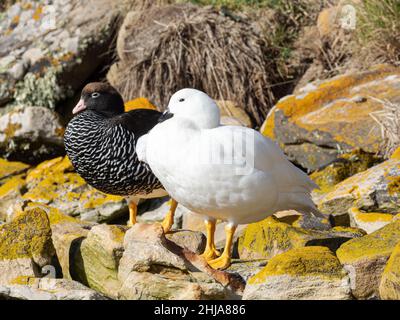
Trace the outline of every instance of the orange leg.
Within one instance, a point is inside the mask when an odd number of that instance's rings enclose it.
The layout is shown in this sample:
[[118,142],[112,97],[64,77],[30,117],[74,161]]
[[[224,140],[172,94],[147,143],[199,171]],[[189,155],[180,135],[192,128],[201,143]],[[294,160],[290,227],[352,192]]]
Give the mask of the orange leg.
[[207,239],[206,247],[204,252],[202,255],[207,261],[212,260],[219,256],[220,256],[220,252],[216,249],[214,236],[216,227],[216,221],[214,220],[205,220],[207,235],[206,239]]
[[170,231],[172,226],[174,222],[174,215],[178,204],[175,200],[171,198],[170,202],[169,200],[170,207],[169,211],[165,217],[162,223],[162,228],[163,226],[164,233],[166,233]]
[[225,247],[223,252],[221,256],[213,260],[209,261],[208,262],[210,266],[214,269],[221,269],[219,270],[225,269],[229,267],[231,263],[231,257],[232,251],[233,237],[237,226],[232,224],[228,224],[225,226],[226,240]]

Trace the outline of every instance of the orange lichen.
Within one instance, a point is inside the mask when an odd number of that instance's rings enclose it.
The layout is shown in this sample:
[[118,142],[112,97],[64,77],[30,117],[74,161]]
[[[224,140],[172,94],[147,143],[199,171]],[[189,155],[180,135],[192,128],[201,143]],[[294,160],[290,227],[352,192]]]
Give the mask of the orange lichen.
[[39,5],[34,12],[32,16],[32,17],[35,21],[39,21],[42,15],[43,11],[43,7]]
[[157,109],[148,99],[141,97],[140,97],[133,100],[131,100],[125,103],[125,111],[127,112],[136,109],[148,109],[157,110]]

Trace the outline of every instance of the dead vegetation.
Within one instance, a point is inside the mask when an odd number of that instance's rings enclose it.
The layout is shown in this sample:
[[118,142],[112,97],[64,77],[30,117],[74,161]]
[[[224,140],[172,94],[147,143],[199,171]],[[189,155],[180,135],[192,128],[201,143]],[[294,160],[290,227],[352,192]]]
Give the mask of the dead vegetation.
[[[120,61],[117,74],[109,79],[122,93],[127,98],[139,96],[150,97],[158,106],[165,107],[172,93],[182,88],[189,87],[197,88],[206,92],[215,99],[235,101],[244,107],[256,125],[260,125],[275,100],[272,84],[279,82],[281,77],[276,70],[274,57],[278,54],[268,47],[263,39],[248,22],[235,20],[222,16],[212,9],[193,8],[189,9],[185,6],[174,6],[171,11],[182,10],[181,15],[175,16],[160,8],[150,9],[135,17],[129,23],[128,35],[140,26],[142,31],[125,40],[130,45],[119,50]],[[140,47],[140,54],[134,52]],[[147,37],[149,31],[152,36]]]
[[400,146],[400,104],[392,102],[387,100],[383,100],[372,97],[370,98],[382,104],[383,108],[382,110],[372,113],[371,112],[371,116],[380,126],[383,139],[383,144],[381,148],[381,153],[385,158],[389,158],[394,151]]

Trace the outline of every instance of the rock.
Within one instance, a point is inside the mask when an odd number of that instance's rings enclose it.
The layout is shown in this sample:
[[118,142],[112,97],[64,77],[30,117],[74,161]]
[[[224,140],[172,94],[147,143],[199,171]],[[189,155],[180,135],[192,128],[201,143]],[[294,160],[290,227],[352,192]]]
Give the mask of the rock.
[[276,218],[272,216],[259,222],[248,225],[243,234],[239,239],[239,255],[241,259],[269,259],[279,254],[295,248],[299,248],[307,246],[325,246],[329,248],[333,251],[337,250],[341,244],[355,237],[365,235],[360,231],[357,232],[345,230],[332,230],[326,231],[308,230],[297,227],[281,222]]
[[281,211],[274,214],[275,217],[280,221],[291,225],[295,227],[306,229],[317,230],[327,230],[331,229],[331,225],[328,219],[319,218],[312,215],[306,216],[294,210],[284,210],[286,211]]
[[0,186],[5,183],[8,179],[14,175],[17,175],[25,172],[30,166],[27,164],[20,162],[13,162],[0,158]]
[[0,186],[0,220],[5,221],[11,221],[13,216],[15,212],[15,208],[18,206],[17,199],[20,199],[23,190],[25,189],[26,185],[25,179],[23,175],[16,175],[9,179],[8,179],[6,183]]
[[222,125],[234,125],[250,127],[253,125],[250,118],[244,110],[244,109],[236,105],[233,101],[217,100],[216,102],[220,110],[221,120]]
[[107,298],[97,292],[86,287],[78,282],[64,279],[40,278],[26,278],[26,285],[19,284],[15,284],[4,286],[0,285],[0,299],[25,300],[107,300]]
[[314,196],[317,194],[323,194],[332,190],[334,186],[347,178],[366,170],[372,166],[378,164],[380,161],[379,157],[372,154],[363,152],[359,150],[355,150],[350,153],[339,155],[338,158],[328,165],[312,173],[309,177],[321,188],[313,190]]
[[351,224],[352,225],[365,231],[369,234],[374,232],[380,229],[386,225],[392,222],[394,218],[394,215],[385,213],[371,212],[362,212],[357,208],[350,208],[349,212]]
[[124,250],[123,242],[126,229],[121,226],[101,224],[93,227],[88,234],[86,239],[83,240],[80,247],[80,258],[78,262],[79,266],[78,277],[81,281],[93,289],[100,292],[109,297],[116,298],[122,284],[118,278],[118,266]]
[[74,91],[80,88],[89,76],[101,65],[106,62],[109,47],[115,35],[116,21],[126,10],[125,2],[117,4],[113,1],[107,0],[95,1],[96,5],[92,5],[93,0],[84,3],[78,0],[56,0],[50,3],[27,0],[24,4],[19,6],[19,13],[14,12],[9,14],[13,7],[9,8],[4,17],[0,21],[0,57],[9,56],[15,59],[8,61],[7,70],[14,69],[16,64],[23,61],[27,68],[22,73],[11,71],[14,75],[18,74],[16,85],[10,90],[12,98],[20,105],[36,105],[53,108],[61,101],[71,96]]
[[250,278],[256,274],[263,269],[267,263],[267,259],[263,260],[249,260],[249,261],[237,259],[233,259],[231,265],[226,271],[230,273],[239,274],[246,282],[247,283],[249,279]]
[[55,252],[51,238],[51,233],[50,224],[46,212],[38,208],[21,213],[11,222],[0,226],[0,283],[5,284],[14,279],[21,276],[29,276],[33,277],[41,275],[40,268],[50,265]]
[[49,205],[58,209],[65,214],[79,218],[84,221],[99,222],[110,221],[119,217],[127,212],[127,206],[126,202],[122,197],[109,195],[104,194],[89,186],[77,173],[73,172],[72,165],[67,157],[60,157],[46,161],[42,163],[28,173],[26,180],[28,191],[22,195],[22,200],[37,202]]
[[383,142],[379,126],[369,114],[383,109],[382,104],[369,97],[398,102],[398,88],[400,81],[400,69],[385,65],[373,68],[369,71],[338,76],[331,79],[310,84],[293,94],[282,98],[271,110],[261,129],[263,134],[277,141],[287,155],[296,163],[309,170],[314,171],[327,165],[336,159],[343,152],[347,153],[359,148],[363,151],[369,153],[378,153]]
[[336,257],[328,248],[315,246],[293,249],[274,257],[268,262],[267,266],[254,276],[249,279],[244,292],[243,299],[248,300],[271,299],[278,300],[344,300],[351,299],[350,281],[345,271]]
[[156,107],[147,99],[143,97],[141,97],[125,102],[125,111],[127,112],[136,109],[146,109],[157,110],[157,107]]
[[399,190],[400,182],[400,160],[393,158],[374,166],[367,170],[351,177],[336,185],[331,192],[329,192],[318,199],[315,199],[319,209],[324,213],[331,215],[335,225],[349,225],[350,221],[349,217],[348,210],[354,207],[367,211],[395,214],[400,211],[400,194]]
[[341,245],[336,253],[338,258],[349,274],[351,282],[352,293],[356,299],[366,299],[379,297],[379,285],[383,271],[388,260],[396,245],[400,240],[400,221],[395,221],[372,233],[363,237],[353,239]]
[[381,299],[390,300],[400,300],[400,241],[396,246],[392,253],[382,274],[381,282],[379,286],[379,294]]
[[42,208],[48,215],[52,233],[52,238],[59,264],[61,268],[62,275],[64,279],[76,279],[78,274],[81,260],[80,257],[80,250],[83,239],[85,239],[92,225],[92,224],[71,217],[62,213],[57,209],[44,205],[33,203],[29,203],[27,208],[36,207]]
[[238,297],[244,289],[244,282],[237,276],[224,272],[211,269],[203,258],[174,244],[166,239],[160,225],[156,224],[150,225],[138,223],[127,231],[124,241],[125,250],[121,259],[118,273],[118,277],[122,284],[119,294],[119,299],[217,299]]
[[181,247],[186,249],[192,252],[197,254],[201,254],[204,252],[206,245],[206,238],[203,233],[189,230],[178,230],[169,232],[165,235],[167,239],[173,242]]
[[0,155],[12,160],[22,161],[35,164],[46,159],[65,154],[63,143],[63,137],[64,129],[56,113],[44,107],[19,107],[0,117]]

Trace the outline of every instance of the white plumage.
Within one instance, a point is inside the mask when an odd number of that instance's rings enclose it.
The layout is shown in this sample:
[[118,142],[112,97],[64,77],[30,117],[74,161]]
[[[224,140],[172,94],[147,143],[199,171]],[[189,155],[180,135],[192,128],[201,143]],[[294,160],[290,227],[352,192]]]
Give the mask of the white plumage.
[[218,219],[229,221],[231,226],[259,221],[278,211],[294,209],[306,214],[312,213],[320,215],[310,197],[311,190],[317,187],[306,174],[292,164],[274,142],[252,129],[236,126],[220,126],[219,110],[214,101],[203,92],[192,89],[182,89],[171,97],[168,109],[173,117],[155,126],[148,135],[139,139],[137,149],[139,159],[148,163],[154,173],[171,196],[181,204],[193,211],[203,215],[209,220]]

